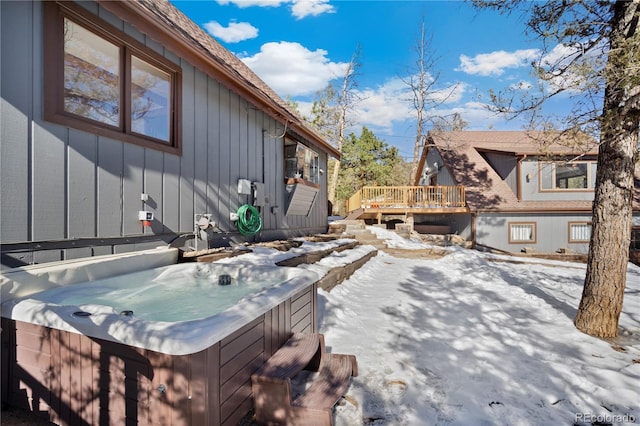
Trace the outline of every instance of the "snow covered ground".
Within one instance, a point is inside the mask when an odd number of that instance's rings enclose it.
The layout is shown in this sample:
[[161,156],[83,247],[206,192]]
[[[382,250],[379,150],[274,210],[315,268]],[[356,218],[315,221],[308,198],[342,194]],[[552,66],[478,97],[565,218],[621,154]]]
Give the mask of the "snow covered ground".
[[[491,255],[470,250],[451,248],[451,254],[436,260],[395,258],[381,252],[351,277],[329,293],[319,290],[320,332],[324,333],[328,349],[337,353],[356,354],[359,366],[359,376],[354,378],[344,401],[336,410],[336,425],[549,425],[640,424],[640,268],[629,265],[623,313],[619,322],[624,334],[615,342],[606,342],[581,333],[574,328],[573,321],[581,294],[586,267],[581,264]],[[369,228],[381,238],[388,238],[394,247],[425,248],[420,242],[404,240],[385,230]]]
[[[360,376],[353,378],[347,394],[336,410],[335,426],[382,425],[488,426],[619,425],[640,424],[640,268],[629,263],[623,312],[620,319],[621,335],[615,342],[607,342],[576,331],[573,321],[581,295],[585,271],[584,264],[495,255],[449,246],[450,254],[437,260],[397,258],[381,252],[330,293],[319,290],[319,323],[329,351],[357,355]],[[306,243],[287,252],[258,247],[251,253],[221,262],[274,263],[305,252],[330,249],[340,242]],[[333,254],[312,265],[300,265],[323,275],[333,267],[346,265],[375,249],[371,246],[360,246],[355,249]],[[390,231],[368,227],[391,247],[410,249],[430,248],[419,241],[407,240]]]

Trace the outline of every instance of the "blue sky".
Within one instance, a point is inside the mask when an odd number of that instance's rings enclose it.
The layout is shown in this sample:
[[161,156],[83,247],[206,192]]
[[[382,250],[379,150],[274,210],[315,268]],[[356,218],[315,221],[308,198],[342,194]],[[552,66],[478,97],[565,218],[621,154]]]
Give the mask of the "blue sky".
[[[431,73],[440,75],[434,88],[451,95],[433,114],[446,115],[457,111],[468,124],[470,130],[505,129],[522,129],[523,120],[508,120],[485,110],[489,89],[499,90],[512,86],[525,90],[535,84],[529,63],[541,56],[542,42],[525,34],[525,27],[520,14],[502,15],[490,10],[478,11],[467,2],[460,1],[234,0],[171,0],[175,5],[225,47],[238,56],[283,98],[289,97],[298,102],[303,115],[308,112],[316,92],[331,82],[340,82],[346,66],[358,46],[360,67],[356,79],[360,99],[350,120],[355,124],[351,130],[358,134],[362,126],[366,126],[387,143],[398,147],[402,156],[408,159],[412,156],[415,133],[415,112],[411,109],[409,87],[403,82],[415,69],[417,43],[423,20],[427,37],[431,37],[432,52],[437,61]],[[563,108],[563,100],[554,103],[550,108]],[[550,56],[560,50],[549,46]]]

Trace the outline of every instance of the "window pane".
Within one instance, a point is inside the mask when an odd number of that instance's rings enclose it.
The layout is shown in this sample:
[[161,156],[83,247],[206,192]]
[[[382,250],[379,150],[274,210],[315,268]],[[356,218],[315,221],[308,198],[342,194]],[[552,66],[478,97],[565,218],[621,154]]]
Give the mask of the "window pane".
[[111,43],[65,18],[64,26],[64,111],[114,126],[120,126],[120,77],[119,48]]
[[570,241],[589,241],[591,233],[591,225],[586,223],[582,224],[570,224]]
[[560,189],[586,189],[588,184],[587,179],[587,175],[588,163],[577,163],[579,164],[556,165],[556,187]]
[[170,111],[171,78],[169,74],[132,55],[131,77],[132,81],[131,94],[131,111],[132,131],[144,135],[165,141],[169,141],[171,116]]
[[533,241],[534,237],[534,226],[531,224],[510,224],[511,241]]
[[590,174],[590,181],[589,188],[593,189],[595,188],[595,184],[597,167],[597,162],[590,162],[591,173]]
[[287,178],[301,178],[309,182],[315,183],[319,183],[319,155],[314,151],[301,144],[286,138],[285,143],[285,173]]
[[554,189],[553,182],[553,163],[543,163],[541,169],[541,185],[542,189],[547,189],[549,190]]
[[631,238],[630,249],[633,250],[640,250],[640,228],[633,228],[631,232]]

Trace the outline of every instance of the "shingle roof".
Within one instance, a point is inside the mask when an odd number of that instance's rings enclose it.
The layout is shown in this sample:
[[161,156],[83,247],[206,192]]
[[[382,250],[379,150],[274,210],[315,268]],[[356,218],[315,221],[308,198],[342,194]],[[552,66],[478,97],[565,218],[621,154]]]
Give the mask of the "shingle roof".
[[591,211],[592,201],[567,200],[559,201],[519,201],[509,185],[502,179],[481,154],[486,151],[507,153],[520,156],[544,155],[567,156],[575,157],[584,155],[593,156],[598,154],[594,148],[584,149],[558,144],[549,144],[542,133],[534,133],[523,131],[459,131],[433,134],[429,135],[429,143],[435,146],[456,183],[465,186],[467,204],[472,211]]
[[578,139],[570,138],[559,133],[550,133],[527,131],[453,131],[430,135],[437,141],[439,146],[450,144],[470,144],[482,150],[503,152],[518,155],[554,155],[563,156],[598,155],[598,149],[597,142],[585,135]]
[[[139,20],[144,20],[145,24],[155,28],[181,43],[185,43],[198,54],[202,61],[207,62],[217,70],[224,73],[224,80],[232,83],[234,89],[242,95],[250,94],[252,102],[257,102],[264,112],[279,120],[283,121],[293,129],[300,132],[332,155],[339,158],[340,153],[295,113],[283,99],[279,96],[242,61],[212,38],[201,28],[173,5],[166,0],[144,0],[126,1],[98,0],[105,8],[117,14],[124,11],[133,14]],[[139,28],[143,33],[150,28]],[[181,56],[186,52],[173,52]]]

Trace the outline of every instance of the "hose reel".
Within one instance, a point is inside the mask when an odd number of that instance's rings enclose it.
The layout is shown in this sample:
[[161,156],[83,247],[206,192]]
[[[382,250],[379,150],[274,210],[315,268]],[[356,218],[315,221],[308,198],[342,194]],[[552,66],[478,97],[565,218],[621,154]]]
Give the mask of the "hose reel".
[[253,206],[245,204],[238,209],[237,214],[238,218],[236,222],[236,226],[239,232],[244,236],[252,236],[258,233],[262,228],[262,220],[259,211]]

